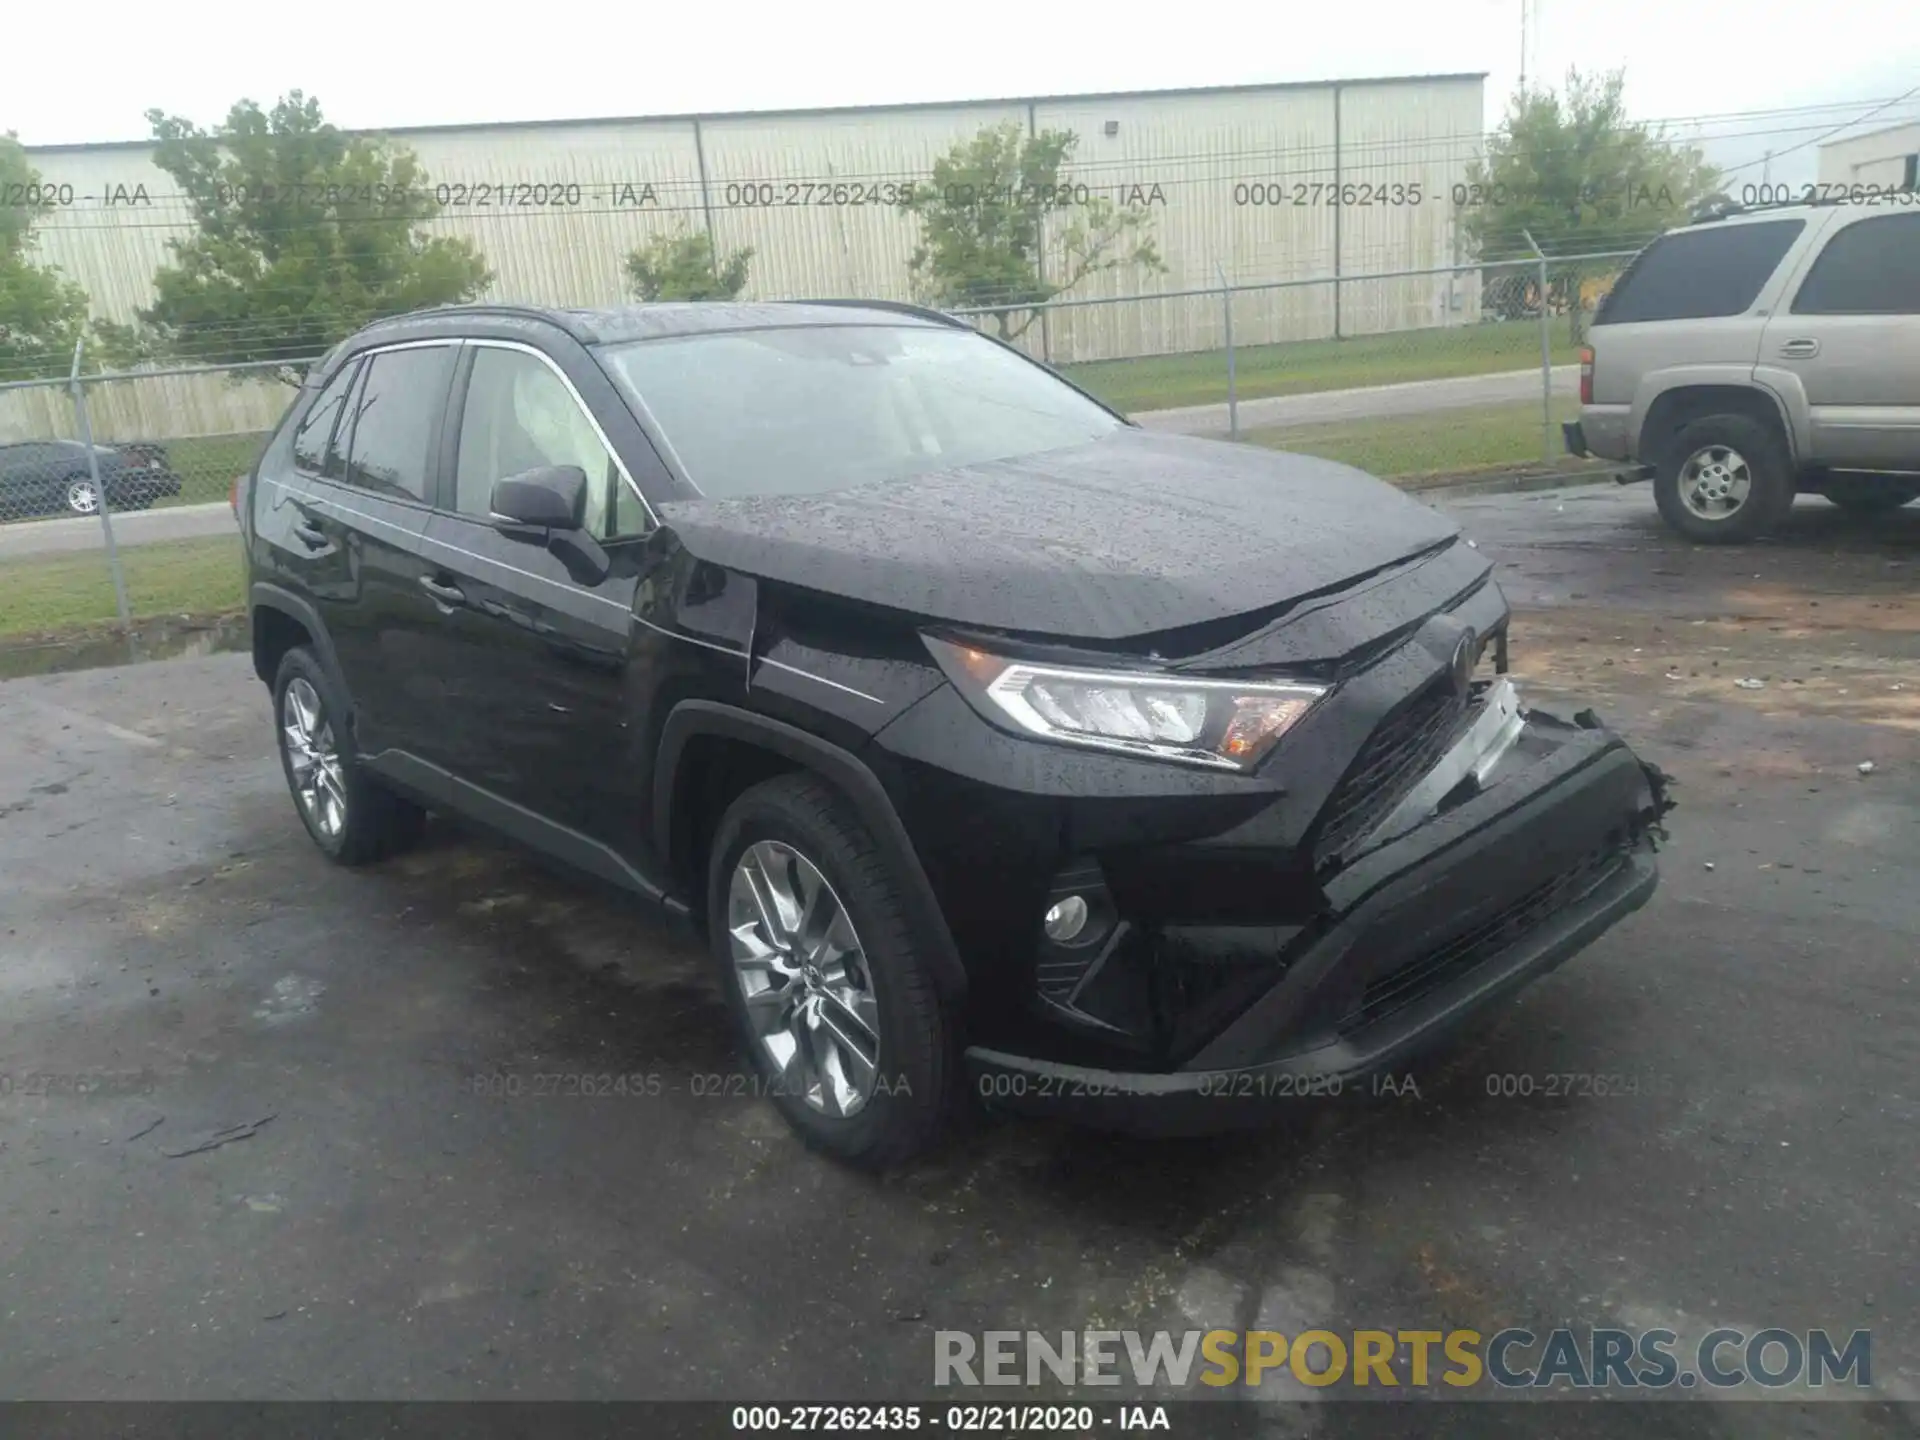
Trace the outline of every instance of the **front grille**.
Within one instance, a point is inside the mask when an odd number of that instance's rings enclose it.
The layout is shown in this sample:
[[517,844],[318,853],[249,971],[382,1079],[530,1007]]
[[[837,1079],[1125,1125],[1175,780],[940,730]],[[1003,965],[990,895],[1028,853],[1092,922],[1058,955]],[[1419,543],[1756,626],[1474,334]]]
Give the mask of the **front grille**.
[[1559,875],[1529,891],[1480,924],[1405,965],[1374,979],[1366,988],[1359,1004],[1337,1027],[1344,1035],[1378,1022],[1503,951],[1558,910],[1579,902],[1613,875],[1625,860],[1625,849],[1617,843],[1593,851]]
[[1351,769],[1335,789],[1321,814],[1314,851],[1322,865],[1337,860],[1394,806],[1439,759],[1455,735],[1469,702],[1443,677],[1383,721],[1366,742]]

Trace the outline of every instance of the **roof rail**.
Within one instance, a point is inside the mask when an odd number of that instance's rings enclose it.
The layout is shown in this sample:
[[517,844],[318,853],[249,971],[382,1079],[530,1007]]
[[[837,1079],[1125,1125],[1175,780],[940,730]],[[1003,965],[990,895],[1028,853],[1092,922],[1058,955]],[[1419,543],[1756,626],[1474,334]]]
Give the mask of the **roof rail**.
[[954,328],[972,329],[963,320],[935,308],[908,302],[851,298],[791,299],[780,303],[799,304],[871,309],[906,314]]
[[1854,196],[1842,189],[1831,193],[1811,195],[1805,198],[1789,198],[1777,201],[1746,204],[1723,198],[1700,202],[1690,211],[1687,223],[1691,225],[1708,223],[1740,215],[1761,214],[1784,209],[1817,208],[1854,203],[1868,203],[1883,196]]
[[446,302],[424,307],[387,318],[396,320],[413,318],[453,311],[465,314],[492,314],[534,318],[552,321],[560,309],[500,301],[480,301],[476,302]]

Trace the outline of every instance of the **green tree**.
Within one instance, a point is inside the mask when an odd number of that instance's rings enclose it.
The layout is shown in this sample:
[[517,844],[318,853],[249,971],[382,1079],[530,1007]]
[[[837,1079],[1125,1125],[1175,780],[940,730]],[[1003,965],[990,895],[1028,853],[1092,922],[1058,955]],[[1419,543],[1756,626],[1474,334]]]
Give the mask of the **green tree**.
[[88,295],[80,286],[64,277],[57,267],[32,263],[33,228],[48,206],[34,202],[40,178],[12,133],[0,135],[0,381],[67,374],[75,342],[88,331]]
[[632,292],[642,301],[684,301],[729,300],[737,298],[746,285],[754,252],[751,246],[731,252],[723,263],[718,263],[710,233],[690,233],[684,225],[678,232],[659,232],[626,257],[624,268]]
[[1154,273],[1166,269],[1153,240],[1151,214],[1144,208],[1120,205],[1064,178],[1078,140],[1072,131],[1046,130],[1030,135],[1015,121],[983,129],[934,162],[930,182],[916,187],[903,206],[918,219],[921,240],[909,260],[915,291],[925,303],[946,307],[995,307],[993,316],[1002,339],[1016,338],[1034,322],[1040,305],[1096,274],[1130,267]]
[[156,110],[147,112],[156,143],[153,162],[176,181],[196,230],[191,237],[168,241],[173,260],[154,275],[155,302],[139,314],[149,350],[181,360],[229,364],[313,357],[373,319],[474,298],[493,278],[470,241],[429,235],[422,225],[440,212],[427,176],[410,150],[381,139],[346,134],[324,120],[318,102],[294,90],[267,111],[242,99],[212,133]]
[[[1529,235],[1548,256],[1636,249],[1682,220],[1695,205],[1717,194],[1720,178],[1698,149],[1673,143],[1662,128],[1632,121],[1625,112],[1623,72],[1617,70],[1595,78],[1573,69],[1562,92],[1524,90],[1513,96],[1501,127],[1489,141],[1486,156],[1468,167],[1466,192],[1479,202],[1463,210],[1462,232],[1482,261],[1533,256]],[[1578,297],[1582,282],[1600,271],[1589,265],[1565,265],[1552,269],[1552,287],[1566,298]],[[1570,303],[1577,338],[1581,306]]]

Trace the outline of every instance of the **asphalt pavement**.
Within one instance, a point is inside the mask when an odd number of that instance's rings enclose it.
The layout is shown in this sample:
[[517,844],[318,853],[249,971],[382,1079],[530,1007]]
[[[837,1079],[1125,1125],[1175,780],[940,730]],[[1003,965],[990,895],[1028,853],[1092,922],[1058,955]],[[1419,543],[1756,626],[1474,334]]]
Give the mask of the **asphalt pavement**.
[[[930,1395],[935,1330],[1588,1326],[1671,1327],[1687,1345],[1713,1327],[1872,1330],[1874,1398],[1920,1399],[1919,888],[1920,513],[1862,528],[1805,501],[1777,543],[1738,551],[1695,550],[1665,533],[1639,487],[1463,499],[1454,508],[1505,576],[1519,611],[1512,654],[1527,695],[1565,710],[1590,702],[1678,779],[1661,887],[1649,906],[1385,1092],[1279,1103],[1270,1130],[1206,1141],[1131,1142],[1041,1122],[986,1118],[917,1168],[871,1180],[812,1156],[749,1094],[704,957],[675,930],[615,896],[438,821],[421,851],[362,873],[323,863],[296,821],[272,748],[265,691],[232,653],[0,683],[0,1395],[21,1398],[901,1398]],[[1912,1435],[1900,1412],[1821,1404],[1653,1405],[1492,1403],[1395,1419],[1405,1435]],[[1272,1434],[1383,1433],[1375,1406],[1310,1404],[1273,1414]],[[1566,1076],[1637,1077],[1634,1088],[1557,1085]],[[1281,1380],[1261,1395],[1312,1398]]]
[[[110,517],[116,547],[234,533],[234,511],[224,501],[113,513]],[[0,525],[0,561],[25,555],[104,550],[105,540],[98,515],[48,518]]]

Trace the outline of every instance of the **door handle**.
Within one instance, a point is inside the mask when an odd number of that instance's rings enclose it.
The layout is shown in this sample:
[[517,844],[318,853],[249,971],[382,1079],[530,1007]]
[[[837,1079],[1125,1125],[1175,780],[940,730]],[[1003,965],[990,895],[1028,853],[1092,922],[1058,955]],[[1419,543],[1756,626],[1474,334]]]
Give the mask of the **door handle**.
[[330,546],[332,542],[323,529],[312,518],[303,518],[292,526],[293,535],[311,550],[318,550]]
[[418,577],[418,584],[442,607],[450,608],[464,604],[466,598],[463,591],[457,586],[440,581],[428,576]]
[[1781,356],[1787,358],[1809,358],[1817,356],[1820,352],[1820,342],[1816,339],[1803,338],[1785,341],[1780,348]]

